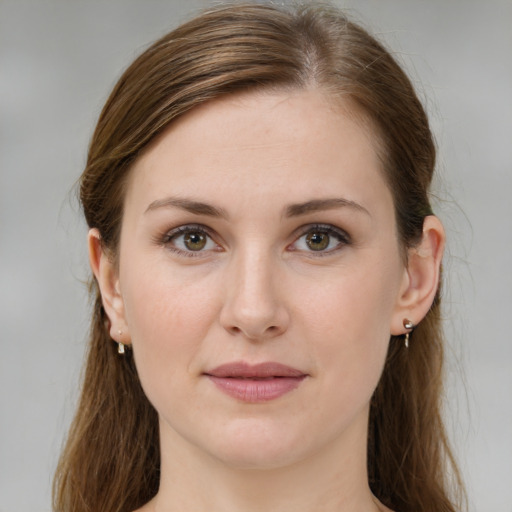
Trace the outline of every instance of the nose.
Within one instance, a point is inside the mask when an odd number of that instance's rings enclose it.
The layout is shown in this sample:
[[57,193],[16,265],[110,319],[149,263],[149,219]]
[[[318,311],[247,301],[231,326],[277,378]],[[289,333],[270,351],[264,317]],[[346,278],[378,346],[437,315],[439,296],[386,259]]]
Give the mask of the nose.
[[285,304],[279,261],[273,261],[272,255],[255,250],[247,250],[230,262],[224,282],[225,290],[225,298],[220,315],[220,321],[223,327],[232,335],[239,335],[253,341],[259,341],[279,336],[287,330],[290,320],[289,311]]

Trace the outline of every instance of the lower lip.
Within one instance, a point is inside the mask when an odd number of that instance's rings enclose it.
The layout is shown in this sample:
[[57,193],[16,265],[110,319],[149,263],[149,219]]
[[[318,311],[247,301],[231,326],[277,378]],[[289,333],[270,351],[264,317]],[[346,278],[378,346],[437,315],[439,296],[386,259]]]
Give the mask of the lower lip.
[[238,400],[250,403],[260,403],[276,399],[288,393],[297,388],[306,376],[294,377],[277,377],[266,379],[249,379],[216,377],[209,375],[210,380],[224,393]]

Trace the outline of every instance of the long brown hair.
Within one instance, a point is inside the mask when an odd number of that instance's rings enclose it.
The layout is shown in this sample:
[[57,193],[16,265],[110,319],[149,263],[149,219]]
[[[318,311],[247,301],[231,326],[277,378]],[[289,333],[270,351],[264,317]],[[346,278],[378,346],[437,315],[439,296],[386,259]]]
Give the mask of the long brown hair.
[[[288,89],[320,88],[330,97],[352,102],[371,124],[387,181],[393,195],[400,242],[403,250],[420,240],[425,216],[431,214],[428,192],[435,166],[435,148],[425,112],[407,76],[385,48],[336,9],[326,6],[281,7],[238,3],[217,7],[204,13],[160,39],[134,61],[119,80],[102,111],[90,145],[86,168],[81,179],[80,196],[88,226],[98,228],[104,248],[116,257],[123,211],[124,186],[133,161],[176,119],[200,104],[230,93],[255,89]],[[94,299],[89,349],[80,402],[54,480],[54,511],[59,512],[130,512],[146,503],[158,491],[160,462],[157,414],[141,389],[131,351],[121,359],[109,334],[109,321],[103,309],[97,285],[93,279],[90,292]],[[368,473],[371,490],[384,504],[398,512],[455,512],[455,499],[463,488],[448,444],[441,416],[443,357],[443,340],[440,323],[440,297],[439,292],[428,314],[414,332],[410,348],[405,351],[401,337],[391,337],[385,369],[371,403],[368,439]]]

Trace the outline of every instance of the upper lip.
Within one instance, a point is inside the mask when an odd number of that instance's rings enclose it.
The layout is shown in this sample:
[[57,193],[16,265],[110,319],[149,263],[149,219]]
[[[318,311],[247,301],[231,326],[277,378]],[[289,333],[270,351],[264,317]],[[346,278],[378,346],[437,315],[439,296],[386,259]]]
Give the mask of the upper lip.
[[222,378],[257,378],[280,377],[304,377],[306,374],[300,370],[275,362],[267,362],[255,364],[251,364],[241,361],[221,365],[204,373],[207,375]]

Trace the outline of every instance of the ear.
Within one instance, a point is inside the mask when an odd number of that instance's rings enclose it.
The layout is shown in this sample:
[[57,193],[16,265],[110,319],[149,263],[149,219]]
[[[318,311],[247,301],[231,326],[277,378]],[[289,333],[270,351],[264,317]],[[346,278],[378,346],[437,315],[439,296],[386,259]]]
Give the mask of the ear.
[[415,325],[419,324],[428,312],[434,300],[439,285],[441,264],[445,243],[445,231],[439,219],[433,215],[425,217],[424,221],[422,238],[419,244],[408,250],[408,258],[407,267],[404,271],[404,277],[393,315],[391,329],[391,334],[398,335],[408,332],[403,325],[404,319],[410,320]]
[[125,344],[129,344],[131,340],[125,320],[125,313],[124,302],[121,293],[119,282],[118,271],[114,262],[111,257],[105,250],[101,242],[101,237],[99,232],[95,227],[88,232],[88,244],[90,265],[99,286],[100,291],[104,308],[110,321],[110,335],[113,340]]

